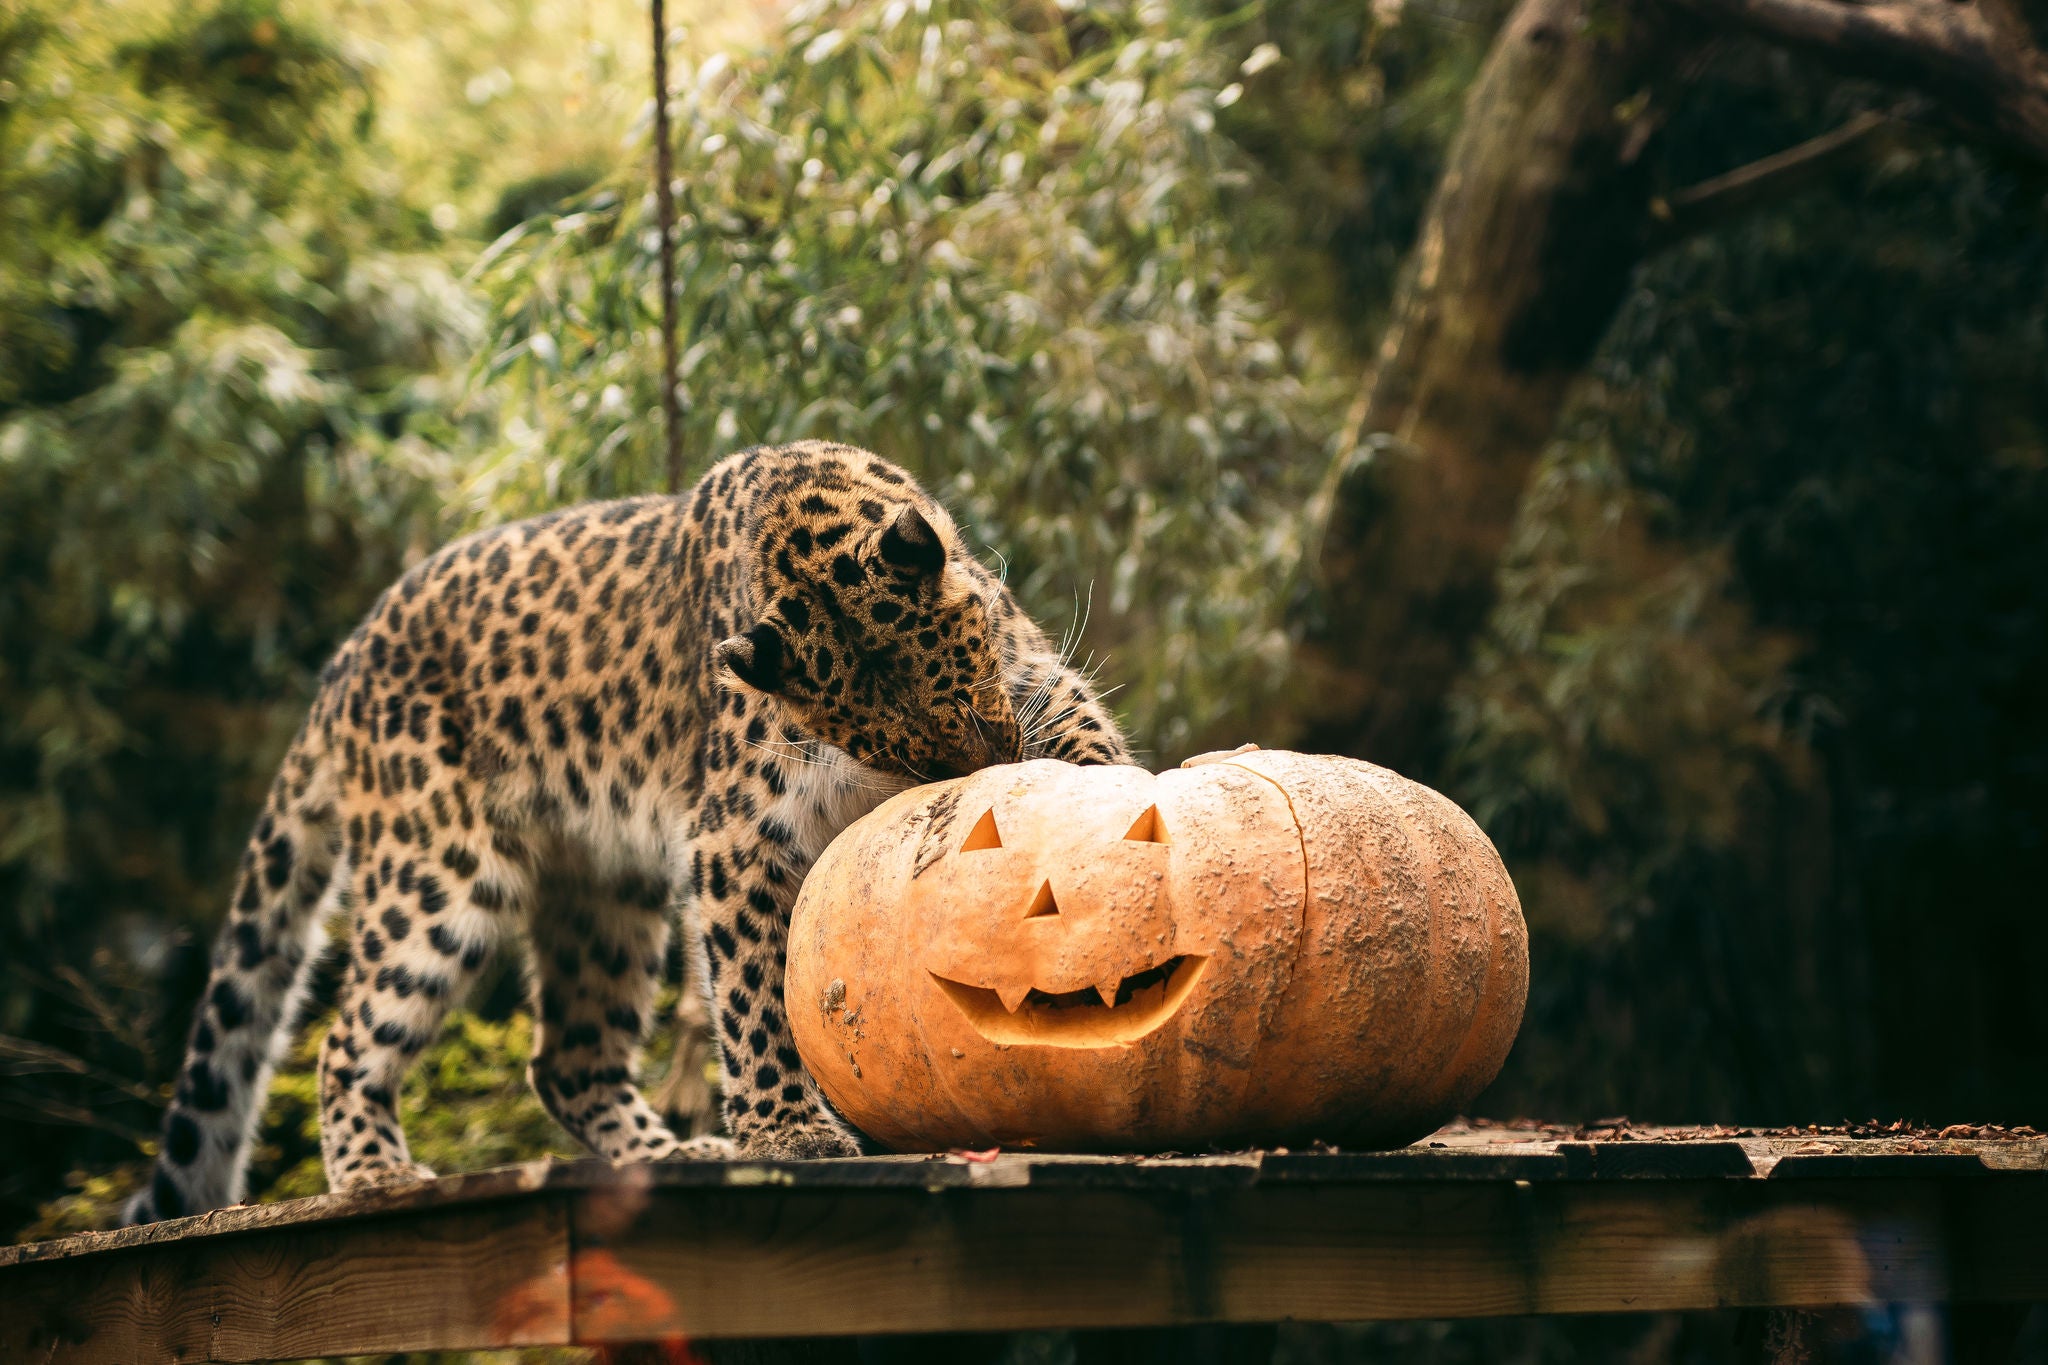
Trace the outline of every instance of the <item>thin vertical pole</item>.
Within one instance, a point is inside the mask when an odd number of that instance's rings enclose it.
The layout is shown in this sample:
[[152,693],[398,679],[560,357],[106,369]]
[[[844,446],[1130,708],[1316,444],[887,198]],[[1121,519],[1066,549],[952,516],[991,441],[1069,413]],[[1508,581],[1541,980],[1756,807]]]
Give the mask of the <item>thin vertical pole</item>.
[[680,416],[676,389],[677,353],[676,290],[674,256],[675,211],[672,190],[672,158],[668,103],[667,35],[664,0],[651,0],[653,48],[655,179],[660,265],[662,366],[660,390],[664,429],[666,483],[671,495],[681,491],[682,470]]

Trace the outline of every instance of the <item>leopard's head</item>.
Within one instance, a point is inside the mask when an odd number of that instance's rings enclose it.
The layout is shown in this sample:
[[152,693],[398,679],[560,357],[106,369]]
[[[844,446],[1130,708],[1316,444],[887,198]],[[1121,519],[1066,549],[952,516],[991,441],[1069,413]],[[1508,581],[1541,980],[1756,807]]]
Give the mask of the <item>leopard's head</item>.
[[756,622],[716,646],[716,662],[730,683],[780,699],[803,730],[869,767],[927,782],[1022,758],[1021,734],[1004,679],[1003,646],[991,614],[990,585],[960,551],[951,519],[906,483],[883,502],[870,487],[809,492],[769,512],[755,537],[754,596],[765,605]]

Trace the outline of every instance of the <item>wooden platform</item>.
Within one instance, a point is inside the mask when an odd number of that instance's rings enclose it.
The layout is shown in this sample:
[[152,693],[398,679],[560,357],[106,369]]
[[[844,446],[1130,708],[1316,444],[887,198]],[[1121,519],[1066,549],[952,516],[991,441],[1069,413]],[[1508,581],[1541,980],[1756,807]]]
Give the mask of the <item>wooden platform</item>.
[[1465,1128],[1390,1154],[1263,1152],[1176,1160],[1005,1155],[635,1167],[542,1163],[447,1178],[401,1191],[243,1207],[145,1227],[0,1250],[0,1362],[248,1361],[445,1348],[713,1338],[1318,1320],[1327,1321],[1882,1303],[2012,1304],[2048,1300],[2048,1139],[1904,1139],[1693,1131],[1579,1140],[1561,1133]]

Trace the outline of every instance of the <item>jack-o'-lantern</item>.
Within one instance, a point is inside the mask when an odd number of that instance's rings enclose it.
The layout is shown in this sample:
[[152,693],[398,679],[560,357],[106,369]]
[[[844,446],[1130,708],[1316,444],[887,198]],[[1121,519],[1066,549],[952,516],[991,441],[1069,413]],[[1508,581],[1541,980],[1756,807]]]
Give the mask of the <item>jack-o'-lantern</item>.
[[1276,751],[1244,751],[1156,775],[1131,767],[1081,767],[1041,759],[903,792],[841,834],[807,876],[793,915],[785,998],[801,1052],[828,1099],[867,1135],[898,1151],[1001,1144],[1076,1151],[1321,1138],[1360,1146],[1404,1142],[1434,1129],[1496,1074],[1518,1029],[1527,989],[1527,939],[1515,891],[1490,842],[1462,810],[1436,792],[1366,763]]

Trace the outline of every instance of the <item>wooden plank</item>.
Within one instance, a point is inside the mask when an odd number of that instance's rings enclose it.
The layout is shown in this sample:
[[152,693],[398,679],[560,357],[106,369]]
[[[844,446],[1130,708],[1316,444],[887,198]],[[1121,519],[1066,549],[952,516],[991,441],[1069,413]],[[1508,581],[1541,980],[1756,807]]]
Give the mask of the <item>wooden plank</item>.
[[439,1348],[563,1344],[569,1340],[568,1219],[563,1195],[529,1195],[524,1198],[448,1206],[322,1223],[293,1219],[280,1224],[26,1261],[0,1276],[0,1360],[60,1365],[150,1365],[154,1362],[242,1362]]
[[2048,1171],[2048,1139],[1921,1141],[1820,1138],[1660,1138],[1664,1130],[1642,1129],[1625,1142],[1539,1136],[1527,1128],[1445,1129],[1427,1144],[1386,1152],[1248,1152],[1192,1158],[1151,1158],[1005,1152],[993,1163],[915,1156],[880,1156],[821,1162],[688,1162],[617,1170],[600,1161],[538,1161],[364,1194],[336,1195],[225,1209],[190,1218],[0,1249],[0,1271],[12,1265],[227,1233],[488,1201],[535,1193],[650,1185],[661,1188],[742,1187],[765,1183],[802,1189],[943,1188],[1028,1184],[1034,1188],[1214,1189],[1279,1183],[1482,1182],[1822,1175],[1833,1177],[1895,1177]]
[[1744,1140],[1585,1142],[1564,1139],[1373,1154],[1240,1154],[1189,1160],[1005,1155],[993,1162],[889,1157],[812,1163],[534,1164],[389,1191],[249,1208],[0,1252],[0,1359],[123,1362],[261,1359],[514,1344],[1198,1324],[1921,1302],[2048,1302],[2048,1175],[2027,1160],[1992,1162],[1987,1143],[1970,1152],[1851,1149],[1874,1160],[1792,1160],[1839,1153],[1758,1152]]
[[[1178,1222],[1173,1206],[1185,1198],[1108,1190],[955,1190],[932,1191],[737,1191],[687,1198],[679,1191],[655,1191],[644,1213],[606,1241],[622,1268],[656,1288],[655,1311],[629,1322],[606,1321],[579,1279],[572,1312],[578,1341],[620,1340],[638,1336],[735,1337],[1139,1325],[1183,1320],[1176,1310]],[[574,1216],[579,1250],[610,1219],[600,1200],[592,1200]]]
[[1623,1120],[1583,1128],[1522,1122],[1448,1125],[1411,1150],[1431,1149],[1455,1153],[1544,1154],[1582,1145],[1598,1148],[1603,1159],[1644,1145],[1681,1146],[1733,1143],[1743,1148],[1758,1175],[1769,1175],[1782,1158],[1814,1156],[1888,1157],[1973,1156],[1993,1170],[2048,1170],[2048,1139],[2030,1129],[1971,1128],[1966,1126],[1861,1136],[1863,1129],[1840,1126],[1828,1128],[1765,1129],[1725,1126],[1682,1128],[1631,1125]]
[[573,1189],[618,1178],[604,1162],[535,1161],[352,1194],[328,1194],[272,1203],[240,1205],[177,1219],[0,1248],[0,1271],[12,1266],[249,1231],[282,1229],[304,1224],[331,1223],[392,1213],[487,1202],[556,1189]]
[[1534,1184],[1486,1188],[1458,1201],[1443,1187],[1419,1186],[1390,1201],[1369,1190],[1288,1191],[1292,1200],[1266,1199],[1217,1221],[1234,1232],[1226,1318],[1249,1320],[1266,1315],[1319,1319],[1704,1310],[1730,1307],[1957,1301],[2048,1301],[2048,1251],[2037,1232],[2048,1213],[2048,1181],[2026,1177],[1972,1182],[1960,1189],[1936,1181],[1816,1180],[1783,1185],[1745,1180]]
[[1197,1190],[1003,1189],[712,1192],[650,1189],[630,1214],[600,1195],[585,1196],[574,1217],[578,1248],[602,1246],[613,1272],[635,1286],[637,1311],[621,1315],[615,1291],[590,1296],[579,1277],[573,1311],[578,1341],[918,1331],[971,1331],[1301,1320],[1333,1321],[1711,1309],[1745,1306],[2048,1300],[2048,1256],[2036,1231],[2048,1217],[2048,1183],[2025,1177],[1976,1181],[1962,1194],[1932,1182],[1878,1180],[1379,1183],[1321,1187],[1289,1184]]

